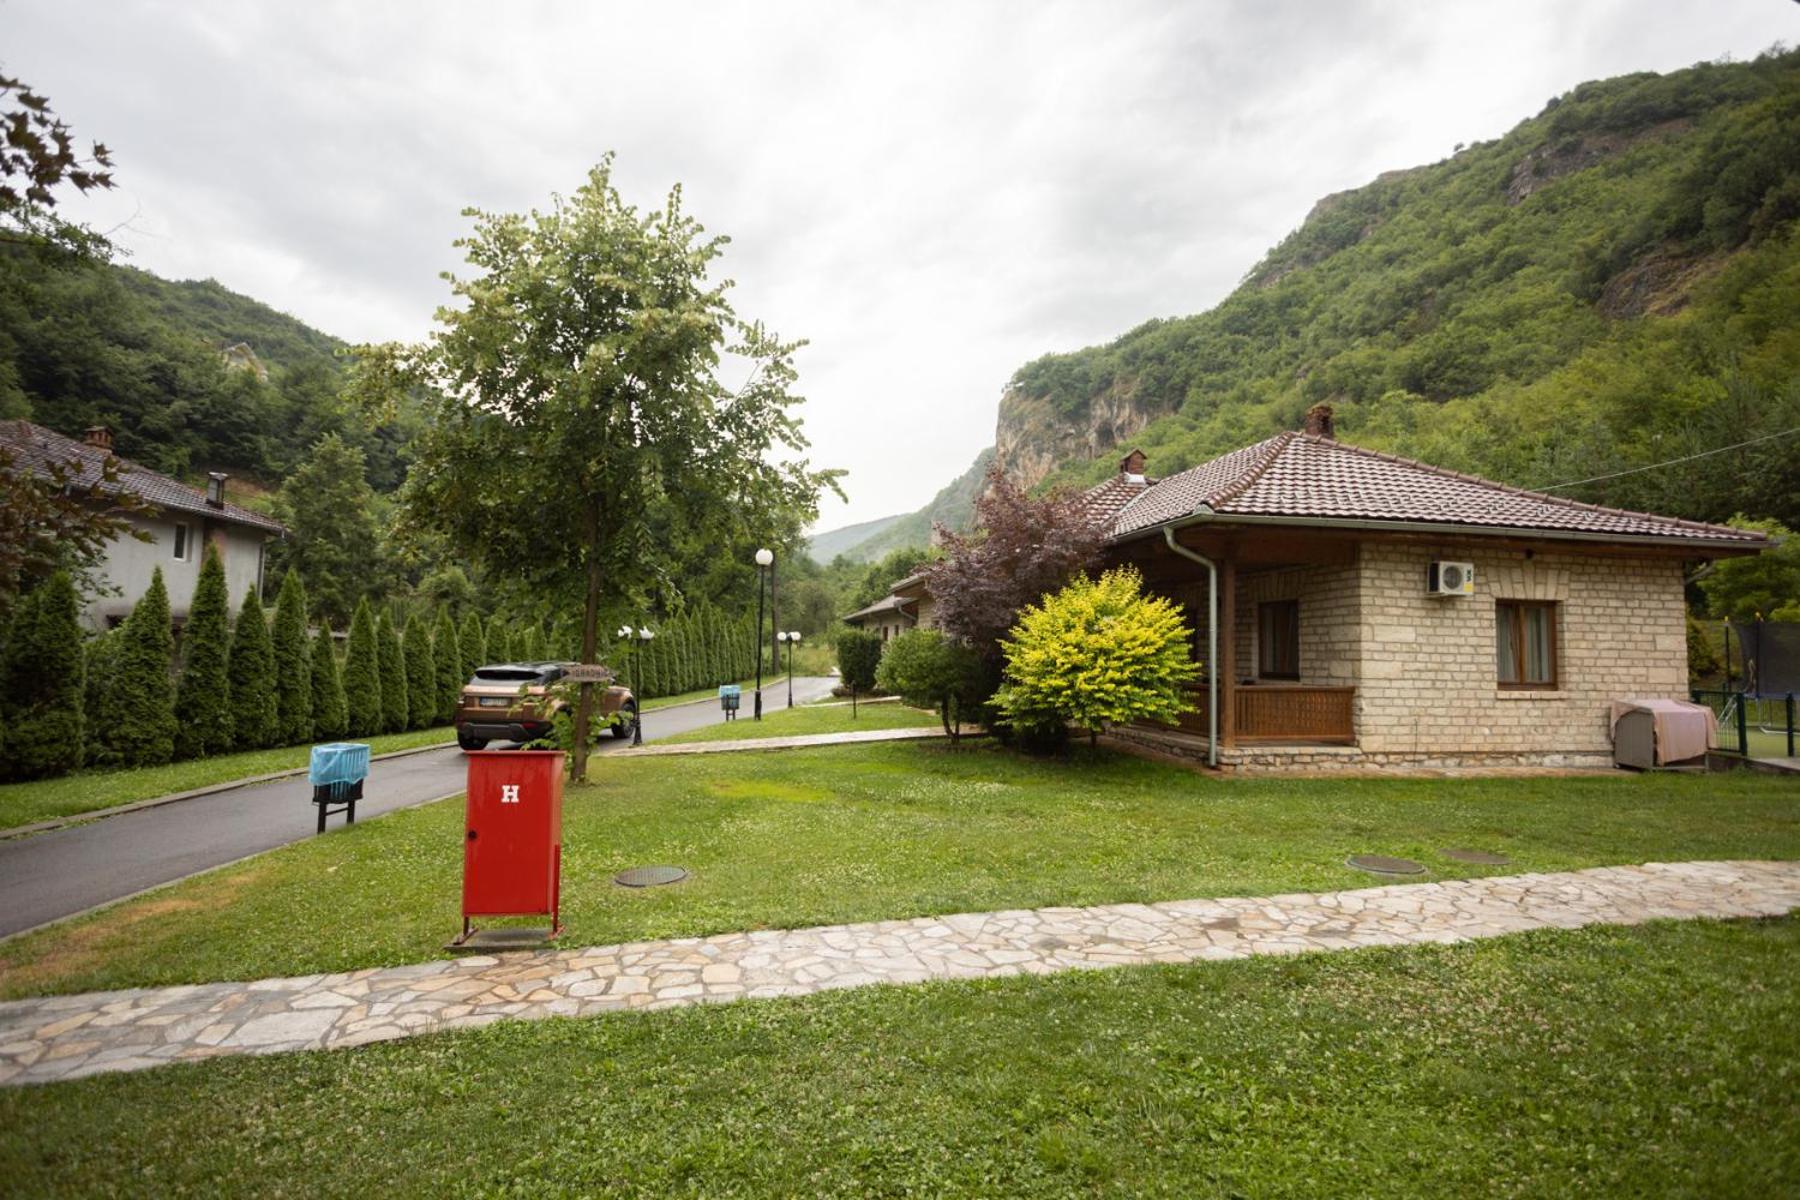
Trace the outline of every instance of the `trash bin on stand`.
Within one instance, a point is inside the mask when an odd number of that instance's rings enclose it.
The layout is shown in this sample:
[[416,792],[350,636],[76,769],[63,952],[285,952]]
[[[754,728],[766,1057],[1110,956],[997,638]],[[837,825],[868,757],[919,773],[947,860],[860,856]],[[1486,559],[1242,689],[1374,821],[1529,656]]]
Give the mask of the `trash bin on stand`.
[[721,685],[718,690],[722,710],[727,721],[736,720],[741,702],[741,689],[739,685]]
[[548,933],[521,930],[513,940],[548,940],[560,934],[560,868],[564,751],[469,751],[468,755],[463,896],[463,933],[450,945],[463,947],[477,931],[471,923],[474,917],[548,915],[553,923]]
[[368,773],[371,749],[367,744],[349,743],[330,743],[315,746],[311,749],[308,776],[313,788],[313,802],[317,808],[317,832],[324,833],[328,813],[343,812],[349,825],[354,823],[355,804],[363,795],[363,785]]

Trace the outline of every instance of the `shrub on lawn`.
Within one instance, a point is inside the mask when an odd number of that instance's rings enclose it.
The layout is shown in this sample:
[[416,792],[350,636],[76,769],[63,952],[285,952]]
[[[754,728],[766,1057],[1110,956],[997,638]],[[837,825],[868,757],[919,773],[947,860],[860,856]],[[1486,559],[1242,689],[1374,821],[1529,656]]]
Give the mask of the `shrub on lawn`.
[[350,627],[343,673],[343,686],[346,698],[347,730],[352,736],[365,737],[380,733],[386,728],[384,690],[382,683],[380,655],[375,618],[366,595],[358,601]]
[[154,569],[151,584],[117,633],[113,656],[113,679],[106,691],[105,711],[91,715],[99,726],[97,739],[102,765],[133,767],[161,765],[172,760],[177,727],[171,671],[173,645],[169,596],[159,567]]
[[485,664],[487,652],[485,636],[482,625],[476,613],[471,609],[466,611],[459,630],[458,643],[461,653],[461,682],[466,683],[477,669]]
[[177,691],[176,710],[181,714],[176,743],[177,758],[194,758],[229,750],[233,743],[233,723],[229,698],[227,669],[230,637],[229,612],[226,576],[216,547],[208,543],[182,635],[183,664]]
[[311,695],[311,738],[320,741],[330,741],[344,737],[348,729],[347,697],[338,668],[329,623],[322,621],[311,647],[308,675]]
[[84,652],[84,691],[83,695],[84,763],[92,765],[103,760],[102,734],[104,714],[110,712],[110,693],[116,670],[117,629],[100,633],[88,639]]
[[883,641],[880,636],[871,631],[848,627],[836,634],[835,647],[838,668],[842,682],[855,693],[868,691],[875,687],[876,676],[882,656]]
[[431,647],[438,702],[435,708],[436,720],[446,723],[452,721],[466,677],[463,672],[462,654],[456,627],[446,606],[440,605],[437,612]]
[[877,671],[877,683],[882,689],[899,695],[910,704],[937,709],[946,732],[956,740],[960,721],[974,712],[986,697],[980,659],[974,651],[933,629],[912,629],[889,642]]
[[382,729],[389,732],[398,732],[408,728],[410,694],[401,643],[388,609],[385,604],[376,622],[376,640],[379,656],[379,676],[382,699]]
[[414,615],[408,617],[401,640],[407,695],[407,707],[410,728],[422,729],[434,724],[439,708],[438,683],[430,637],[425,621]]
[[7,778],[30,779],[65,773],[80,766],[83,750],[83,654],[76,593],[67,572],[57,571],[19,602],[7,633],[0,683],[5,729],[4,767]]
[[995,707],[1018,731],[1038,731],[1071,724],[1088,729],[1091,741],[1105,728],[1142,719],[1169,722],[1191,707],[1182,686],[1196,678],[1197,668],[1188,655],[1188,630],[1177,604],[1142,592],[1142,577],[1134,567],[1104,572],[1098,580],[1081,577],[1026,611],[1002,645],[1006,661],[1005,684],[995,698]]
[[263,748],[276,744],[279,735],[274,680],[275,660],[267,623],[257,592],[253,589],[246,593],[233,629],[228,662],[229,693],[233,724],[233,744],[240,750]]
[[312,689],[306,622],[307,603],[303,585],[296,571],[290,567],[284,578],[279,594],[271,635],[273,652],[278,744],[292,745],[310,741],[313,732]]

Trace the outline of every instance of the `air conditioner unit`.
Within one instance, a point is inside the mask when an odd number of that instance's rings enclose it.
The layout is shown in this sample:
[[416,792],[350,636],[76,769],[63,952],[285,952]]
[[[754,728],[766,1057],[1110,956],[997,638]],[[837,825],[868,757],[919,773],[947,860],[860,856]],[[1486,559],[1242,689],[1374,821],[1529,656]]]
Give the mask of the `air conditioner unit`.
[[1427,589],[1428,594],[1440,596],[1466,596],[1474,594],[1474,568],[1472,563],[1441,561],[1431,563],[1428,568]]

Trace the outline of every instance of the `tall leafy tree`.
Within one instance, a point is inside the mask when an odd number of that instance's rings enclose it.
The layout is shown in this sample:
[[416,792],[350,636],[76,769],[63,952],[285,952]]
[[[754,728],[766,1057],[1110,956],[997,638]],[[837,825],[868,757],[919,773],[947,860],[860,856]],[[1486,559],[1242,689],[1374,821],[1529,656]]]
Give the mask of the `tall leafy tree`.
[[472,609],[466,611],[459,630],[458,641],[462,654],[462,680],[466,682],[480,666],[485,665],[488,654],[484,630],[477,614]]
[[456,627],[447,607],[439,606],[432,632],[432,651],[437,700],[434,712],[437,718],[445,723],[452,720],[466,677],[463,671],[463,657]]
[[0,75],[0,122],[8,134],[0,146],[0,241],[45,244],[82,255],[106,250],[105,239],[56,215],[57,191],[65,185],[83,193],[113,188],[111,152],[100,142],[91,143],[84,155],[66,124],[53,113],[46,98],[18,79]]
[[402,653],[407,694],[407,709],[410,727],[420,730],[433,724],[441,705],[429,626],[415,614],[407,619],[401,639]]
[[279,512],[291,535],[284,548],[289,567],[299,572],[315,612],[338,626],[350,620],[357,596],[381,575],[380,542],[373,512],[374,494],[366,481],[364,452],[333,433],[320,439],[304,462],[289,476],[280,493]]
[[292,745],[311,740],[313,726],[311,669],[306,626],[307,596],[299,575],[291,566],[286,573],[279,593],[271,635],[274,664],[274,686],[277,714],[277,740],[279,744]]
[[83,654],[77,594],[67,572],[57,571],[25,597],[8,630],[0,670],[0,710],[4,715],[4,770],[11,778],[28,779],[62,774],[80,766],[83,749]]
[[496,613],[489,620],[485,635],[485,641],[488,657],[495,662],[506,662],[514,658],[508,624],[500,613]]
[[177,728],[171,672],[173,649],[170,602],[160,568],[154,569],[151,583],[119,631],[113,651],[113,680],[107,691],[106,710],[95,717],[102,727],[98,738],[103,763],[132,767],[160,765],[172,760]]
[[366,594],[357,604],[349,630],[343,675],[349,734],[366,738],[387,729],[386,691],[383,685],[380,645],[375,618]]
[[224,752],[233,747],[235,732],[229,693],[228,666],[230,635],[228,596],[225,573],[217,548],[208,542],[182,636],[184,659],[177,692],[177,708],[181,715],[176,746],[177,757],[190,758]]
[[255,749],[275,745],[279,731],[274,680],[275,662],[267,621],[255,589],[246,593],[233,627],[228,662],[228,675],[234,746],[240,749]]
[[328,623],[322,623],[312,641],[309,662],[309,679],[311,694],[312,738],[321,741],[335,740],[346,735],[349,723],[346,693],[337,663],[331,628]]
[[379,677],[382,701],[382,729],[391,733],[408,728],[409,712],[409,693],[408,678],[400,638],[385,604],[376,622],[376,641],[379,654]]
[[[430,346],[406,359],[438,396],[403,497],[404,522],[443,535],[453,550],[499,577],[516,578],[554,598],[580,604],[582,662],[596,662],[602,613],[668,586],[674,539],[656,536],[648,513],[696,539],[728,543],[816,515],[817,494],[835,475],[780,456],[806,445],[793,414],[793,344],[736,315],[727,299],[729,283],[710,280],[725,243],[684,212],[678,187],[660,208],[641,213],[624,202],[613,185],[609,158],[570,196],[525,216],[469,211],[475,227],[460,243],[473,272],[450,280],[459,301],[438,311],[444,326]],[[583,684],[575,713],[574,775],[584,778],[594,690]],[[519,495],[534,497],[531,521],[516,519]],[[732,380],[721,377],[721,359],[733,355]]]

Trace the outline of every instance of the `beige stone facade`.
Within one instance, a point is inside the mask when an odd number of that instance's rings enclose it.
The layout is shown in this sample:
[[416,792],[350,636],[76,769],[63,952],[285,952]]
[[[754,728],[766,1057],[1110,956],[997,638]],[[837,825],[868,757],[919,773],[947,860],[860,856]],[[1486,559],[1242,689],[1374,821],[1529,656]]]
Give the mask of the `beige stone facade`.
[[[1244,735],[1221,747],[1220,764],[1232,768],[1326,770],[1375,767],[1606,766],[1612,761],[1608,702],[1621,697],[1684,697],[1686,690],[1686,641],[1681,560],[1553,547],[1527,550],[1472,539],[1434,543],[1373,540],[1361,542],[1349,565],[1272,567],[1237,571],[1231,645],[1236,688],[1353,687],[1354,745],[1264,744]],[[1548,688],[1508,689],[1498,683],[1496,603],[1507,599],[1551,602],[1557,650],[1557,682]],[[1259,680],[1258,608],[1267,601],[1298,602],[1300,679]],[[1427,567],[1437,559],[1473,562],[1477,587],[1471,596],[1435,597],[1426,591]],[[1204,646],[1205,582],[1162,588],[1184,604]],[[1161,750],[1203,756],[1204,738],[1164,736]]]

